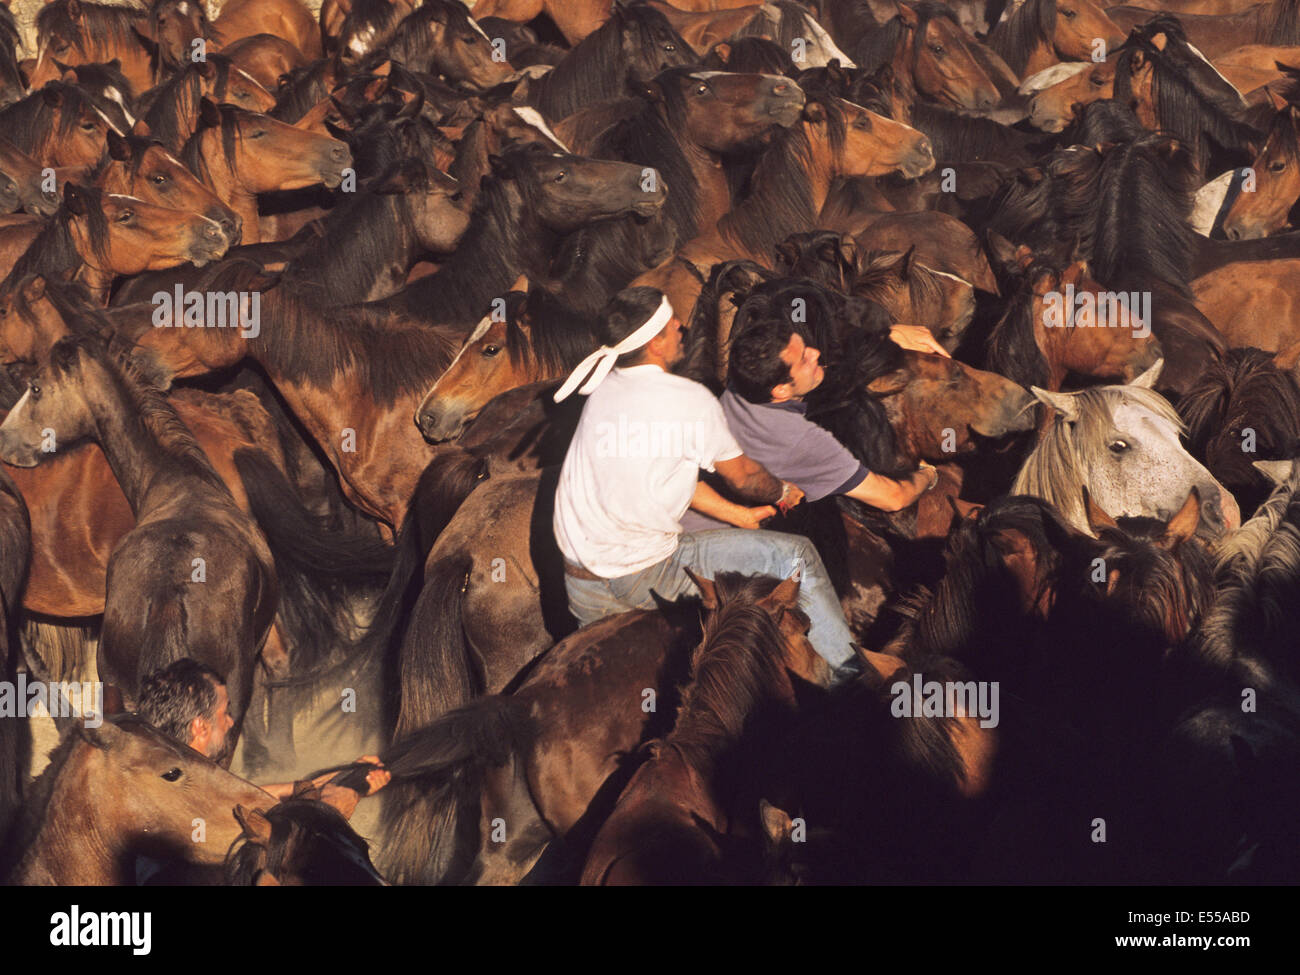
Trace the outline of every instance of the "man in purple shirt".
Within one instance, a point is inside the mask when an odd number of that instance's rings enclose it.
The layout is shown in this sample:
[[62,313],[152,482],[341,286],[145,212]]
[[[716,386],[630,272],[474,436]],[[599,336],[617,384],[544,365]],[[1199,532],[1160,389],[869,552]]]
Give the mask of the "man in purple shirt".
[[[742,450],[774,475],[800,486],[809,502],[840,493],[889,512],[907,508],[938,482],[938,470],[923,461],[916,472],[900,480],[869,471],[829,432],[807,419],[804,397],[825,379],[819,350],[807,345],[790,321],[778,315],[755,319],[733,338],[728,367],[728,387],[720,399],[727,424]],[[892,336],[899,345],[934,352],[935,340],[925,343],[904,326],[895,326]],[[720,527],[722,523],[692,511],[681,521],[685,531],[700,531]]]

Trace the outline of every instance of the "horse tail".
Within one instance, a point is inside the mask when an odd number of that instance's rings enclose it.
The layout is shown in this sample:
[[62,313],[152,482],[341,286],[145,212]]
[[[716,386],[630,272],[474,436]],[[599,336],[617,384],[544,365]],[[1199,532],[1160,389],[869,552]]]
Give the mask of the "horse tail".
[[384,832],[382,873],[394,883],[452,883],[465,879],[481,840],[477,830],[484,775],[523,757],[536,733],[523,701],[495,694],[449,712],[392,745],[381,757],[394,778],[383,794],[381,821]]
[[395,737],[400,738],[428,725],[444,714],[468,703],[484,692],[482,679],[470,662],[471,653],[463,627],[463,602],[467,579],[472,567],[472,557],[462,553],[440,558],[429,567],[422,590],[415,604],[397,656],[394,679],[387,684],[401,695],[396,703]]
[[241,447],[233,457],[248,498],[250,510],[266,538],[274,558],[280,589],[279,621],[290,644],[295,673],[286,683],[298,685],[320,679],[330,649],[338,649],[344,659],[338,666],[347,665],[356,654],[356,632],[360,627],[352,612],[352,598],[358,589],[375,588],[390,575],[396,562],[394,549],[379,538],[328,528],[319,517],[308,510],[284,473],[262,452]]
[[394,564],[386,587],[376,606],[372,625],[365,638],[367,656],[376,651],[384,652],[391,644],[397,624],[409,616],[410,608],[422,590],[424,564],[438,537],[471,492],[489,476],[487,461],[457,447],[441,449],[421,474],[397,538]]

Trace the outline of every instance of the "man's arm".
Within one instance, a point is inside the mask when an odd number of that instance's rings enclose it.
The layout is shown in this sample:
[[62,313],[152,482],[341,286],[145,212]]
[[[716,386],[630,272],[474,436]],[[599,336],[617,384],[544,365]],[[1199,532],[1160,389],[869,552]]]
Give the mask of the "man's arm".
[[713,518],[741,528],[756,529],[760,527],[762,520],[776,516],[776,509],[769,505],[754,507],[746,507],[727,500],[704,481],[698,481],[691,503],[691,508]]
[[873,473],[868,474],[856,487],[845,493],[850,497],[885,511],[900,511],[910,506],[924,493],[936,484],[939,478],[938,470],[922,461],[922,467],[901,481]]
[[746,499],[769,504],[779,503],[783,500],[791,507],[803,499],[803,491],[790,482],[784,482],[770,474],[763,465],[742,454],[729,460],[715,462],[714,467],[717,472],[735,492]]

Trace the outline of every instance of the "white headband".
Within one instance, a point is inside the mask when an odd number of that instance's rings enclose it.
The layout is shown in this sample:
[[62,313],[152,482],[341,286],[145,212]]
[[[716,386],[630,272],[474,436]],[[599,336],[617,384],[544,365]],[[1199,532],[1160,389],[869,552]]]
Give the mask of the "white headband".
[[[645,323],[614,346],[603,346],[584,359],[573,371],[554,395],[554,401],[558,403],[573,393],[576,388],[583,396],[591,393],[607,376],[619,356],[644,346],[662,331],[672,317],[673,309],[665,295],[656,311]],[[586,374],[591,370],[589,378],[578,388],[582,379]]]

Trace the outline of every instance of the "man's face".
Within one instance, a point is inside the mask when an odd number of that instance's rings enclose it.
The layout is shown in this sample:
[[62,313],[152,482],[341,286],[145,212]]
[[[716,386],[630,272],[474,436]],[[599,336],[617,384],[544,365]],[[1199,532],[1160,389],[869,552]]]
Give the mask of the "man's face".
[[818,349],[806,345],[802,337],[796,331],[780,355],[781,361],[789,367],[792,381],[772,388],[773,400],[777,402],[800,398],[818,387],[824,379],[824,369],[819,363],[820,353]]
[[684,333],[682,321],[674,314],[664,329],[664,358],[669,369],[675,367],[682,359],[684,355]]
[[196,719],[196,730],[189,745],[202,753],[207,757],[216,760],[221,757],[226,744],[227,737],[234,723],[228,709],[229,703],[228,691],[225,684],[216,684],[217,703],[211,720]]

